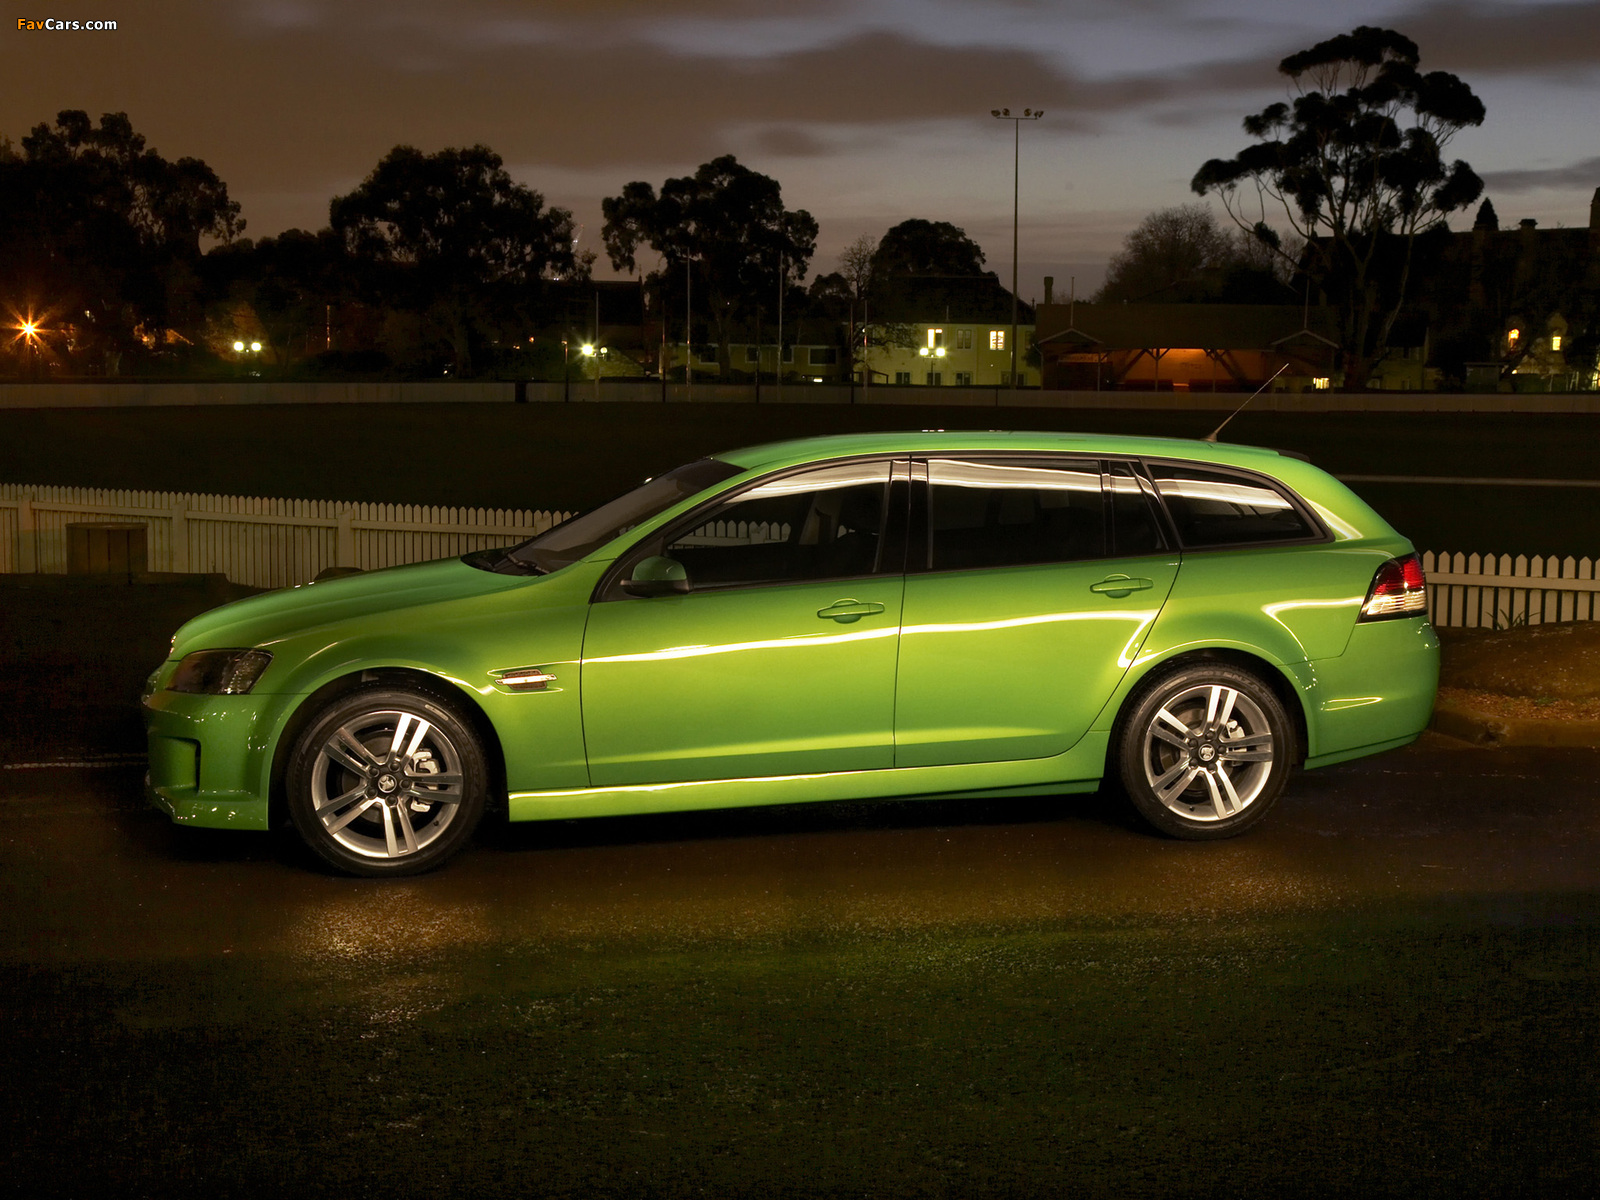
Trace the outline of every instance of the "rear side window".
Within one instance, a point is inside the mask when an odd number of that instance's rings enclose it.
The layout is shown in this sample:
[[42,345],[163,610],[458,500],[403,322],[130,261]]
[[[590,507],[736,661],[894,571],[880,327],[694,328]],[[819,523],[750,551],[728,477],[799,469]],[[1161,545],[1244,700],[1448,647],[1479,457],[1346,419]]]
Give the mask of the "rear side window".
[[1060,460],[994,461],[945,459],[928,462],[929,505],[929,567],[935,571],[958,570],[1073,561],[1106,555],[1105,519],[1099,465],[1092,461]]
[[1285,495],[1263,480],[1176,464],[1153,462],[1147,466],[1185,547],[1216,547],[1280,541],[1304,541],[1318,538],[1321,534]]

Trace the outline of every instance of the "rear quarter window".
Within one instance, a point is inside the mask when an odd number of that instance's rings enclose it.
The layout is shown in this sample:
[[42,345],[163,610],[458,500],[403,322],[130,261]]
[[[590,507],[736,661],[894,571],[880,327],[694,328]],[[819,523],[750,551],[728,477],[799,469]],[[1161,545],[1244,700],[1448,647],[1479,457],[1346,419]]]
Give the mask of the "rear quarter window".
[[1178,464],[1153,462],[1146,465],[1185,547],[1194,548],[1320,540],[1325,534],[1287,492],[1265,479]]

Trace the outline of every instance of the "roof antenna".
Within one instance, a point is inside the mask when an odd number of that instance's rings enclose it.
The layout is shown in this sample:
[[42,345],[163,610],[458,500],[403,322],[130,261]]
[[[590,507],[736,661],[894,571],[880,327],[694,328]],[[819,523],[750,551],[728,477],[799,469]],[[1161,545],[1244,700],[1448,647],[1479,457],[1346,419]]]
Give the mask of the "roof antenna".
[[1290,364],[1285,362],[1279,369],[1240,405],[1220,424],[1202,440],[1212,443],[1216,443],[1219,435],[1223,428],[1257,396],[1279,376],[1287,369]]

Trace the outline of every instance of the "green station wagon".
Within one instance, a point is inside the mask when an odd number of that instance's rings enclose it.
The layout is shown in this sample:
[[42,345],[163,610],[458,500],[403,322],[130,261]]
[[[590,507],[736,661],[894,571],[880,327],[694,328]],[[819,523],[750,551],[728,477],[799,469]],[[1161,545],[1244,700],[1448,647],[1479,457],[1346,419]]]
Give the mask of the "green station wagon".
[[178,823],[263,830],[289,819],[317,855],[348,873],[397,876],[433,868],[463,846],[488,808],[533,820],[874,797],[973,797],[1079,793],[1113,782],[1155,830],[1193,840],[1233,836],[1263,818],[1297,765],[1312,768],[1409,744],[1430,721],[1439,643],[1427,620],[1423,572],[1412,545],[1339,482],[1293,455],[1206,442],[1066,434],[925,432],[827,437],[748,448],[690,463],[513,548],[316,582],[229,604],[184,624],[146,690],[151,796]]

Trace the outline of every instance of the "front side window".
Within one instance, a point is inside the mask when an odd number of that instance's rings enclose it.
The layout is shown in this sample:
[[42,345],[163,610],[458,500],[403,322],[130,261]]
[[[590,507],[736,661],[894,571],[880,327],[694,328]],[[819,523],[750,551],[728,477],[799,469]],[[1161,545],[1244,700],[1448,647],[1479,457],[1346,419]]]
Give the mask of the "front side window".
[[1299,541],[1317,538],[1321,534],[1284,494],[1263,480],[1179,464],[1152,462],[1147,466],[1185,547],[1216,547],[1280,541]]
[[933,571],[957,570],[1072,561],[1100,557],[1106,553],[1105,521],[1099,464],[1090,460],[1010,460],[948,459],[928,462],[928,567]]
[[879,572],[890,471],[887,460],[840,464],[790,475],[755,485],[693,520],[694,526],[669,534],[660,553],[684,565],[693,589],[756,585],[861,576]]

